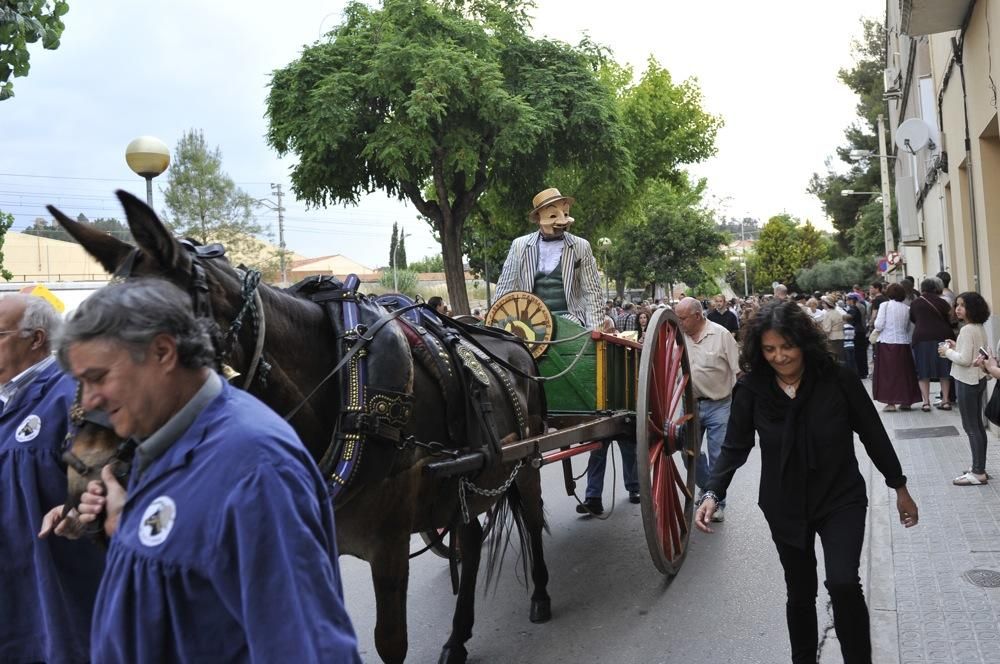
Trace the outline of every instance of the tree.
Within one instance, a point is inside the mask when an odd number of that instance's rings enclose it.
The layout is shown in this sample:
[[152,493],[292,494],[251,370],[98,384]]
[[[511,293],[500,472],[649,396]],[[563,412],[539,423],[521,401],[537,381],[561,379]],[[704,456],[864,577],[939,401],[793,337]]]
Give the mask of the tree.
[[770,291],[772,282],[780,282],[792,288],[796,286],[795,277],[799,270],[810,267],[827,256],[825,243],[821,234],[808,222],[800,229],[798,220],[790,215],[783,213],[770,218],[761,230],[759,239],[754,246],[754,288],[761,291]]
[[[855,149],[876,154],[886,147],[879,148],[876,127],[878,114],[888,115],[883,95],[883,76],[885,53],[885,32],[883,23],[870,19],[862,19],[862,37],[853,42],[854,68],[840,70],[837,77],[858,95],[857,118],[845,132],[846,143],[836,149],[840,161],[852,164],[846,173],[837,172],[828,159],[826,175],[813,174],[808,191],[819,198],[839,235],[838,240],[842,247],[859,256],[873,256],[859,252],[871,249],[867,242],[853,243],[850,231],[859,223],[861,211],[872,199],[857,195],[841,196],[843,190],[864,191],[878,191],[882,185],[878,158],[854,162],[850,161],[850,153]],[[884,244],[874,252],[880,254],[884,249]],[[890,179],[892,164],[890,159]]]
[[282,156],[292,152],[298,159],[290,174],[295,194],[310,203],[357,202],[361,194],[379,189],[413,203],[441,240],[449,297],[456,312],[469,311],[462,259],[465,224],[482,194],[494,186],[513,206],[531,198],[556,163],[571,163],[590,173],[595,182],[616,182],[627,189],[631,163],[611,90],[596,77],[599,60],[593,51],[527,35],[529,3],[517,0],[387,0],[378,11],[356,0],[347,4],[343,21],[326,39],[305,48],[300,58],[272,74],[267,104],[268,142]]
[[220,149],[209,150],[201,131],[192,129],[181,137],[176,146],[172,165],[168,172],[168,183],[163,195],[167,208],[167,225],[176,234],[194,239],[203,244],[219,242],[235,253],[255,252],[260,244],[252,237],[261,231],[253,216],[254,199],[237,187],[230,177],[222,171],[222,157]]
[[410,264],[408,269],[416,273],[439,273],[444,271],[443,259],[440,254],[426,257]]
[[13,276],[12,273],[3,267],[4,256],[2,250],[5,239],[6,233],[12,226],[14,222],[14,218],[13,214],[5,213],[0,209],[0,277],[7,281],[11,280]]
[[875,275],[875,265],[873,261],[853,256],[833,260],[820,262],[810,268],[803,269],[798,272],[796,278],[796,282],[804,291],[825,291],[837,289],[849,289],[855,284],[866,284],[871,282]]
[[54,50],[60,46],[60,38],[65,27],[61,17],[69,11],[68,3],[64,0],[6,0],[0,4],[0,101],[14,97],[12,77],[22,77],[28,75],[30,68],[30,55],[28,46],[41,40],[43,49]]
[[389,256],[389,260],[388,265],[390,269],[396,267],[396,258],[399,240],[398,229],[398,224],[394,221],[390,243]]
[[407,269],[407,261],[405,243],[406,234],[401,232],[399,239],[399,243],[397,261],[399,269]]
[[612,245],[612,269],[628,278],[631,282],[646,286],[656,284],[670,284],[681,282],[696,284],[711,279],[707,265],[722,258],[720,246],[726,237],[716,229],[712,213],[702,206],[704,181],[693,187],[682,179],[679,183],[659,182],[651,187],[643,202],[645,223],[631,225],[623,230],[620,240]]

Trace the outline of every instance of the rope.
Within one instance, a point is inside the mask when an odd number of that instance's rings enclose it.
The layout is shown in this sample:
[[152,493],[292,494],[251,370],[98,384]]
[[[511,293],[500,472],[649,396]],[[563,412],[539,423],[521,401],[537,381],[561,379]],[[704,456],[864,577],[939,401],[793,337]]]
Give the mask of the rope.
[[584,352],[588,348],[588,344],[582,344],[577,354],[569,365],[563,371],[551,376],[541,376],[536,378],[537,382],[544,383],[559,378],[568,373],[572,370],[581,358]]
[[[610,518],[615,509],[616,503],[617,481],[617,465],[614,456],[614,448],[609,444],[607,452],[611,459],[613,470],[612,498],[610,509],[603,515],[599,515],[593,512],[589,512],[590,517],[600,520],[606,520]],[[584,505],[574,489],[573,496],[580,505]],[[620,443],[613,441],[618,443],[620,450]],[[624,464],[624,456],[623,461]]]

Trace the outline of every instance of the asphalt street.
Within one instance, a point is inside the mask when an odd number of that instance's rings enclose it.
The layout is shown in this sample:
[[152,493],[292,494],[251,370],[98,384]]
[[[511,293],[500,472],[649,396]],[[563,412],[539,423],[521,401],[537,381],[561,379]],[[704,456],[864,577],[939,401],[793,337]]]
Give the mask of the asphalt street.
[[[467,645],[471,662],[536,663],[653,663],[657,662],[771,664],[790,660],[784,613],[784,586],[780,565],[756,499],[759,474],[759,455],[756,448],[732,485],[725,521],[712,536],[695,531],[686,561],[675,579],[667,581],[653,566],[645,542],[639,505],[629,504],[621,482],[621,460],[617,452],[616,507],[606,522],[575,514],[575,499],[565,495],[558,463],[543,469],[544,496],[551,533],[545,541],[554,619],[539,626],[528,621],[529,597],[511,553],[499,583],[482,594],[483,574],[476,604],[477,618],[473,636]],[[410,662],[435,662],[448,635],[454,606],[446,561],[429,553],[412,561],[408,604]],[[379,662],[373,639],[375,609],[369,566],[361,560],[341,557],[347,605],[359,637],[363,660]],[[612,499],[611,467],[609,463],[604,499],[606,510]],[[821,631],[829,619],[822,596],[819,605]],[[582,472],[586,456],[574,459],[574,471]],[[412,551],[420,547],[419,537],[414,539]],[[578,489],[582,499],[583,480]]]

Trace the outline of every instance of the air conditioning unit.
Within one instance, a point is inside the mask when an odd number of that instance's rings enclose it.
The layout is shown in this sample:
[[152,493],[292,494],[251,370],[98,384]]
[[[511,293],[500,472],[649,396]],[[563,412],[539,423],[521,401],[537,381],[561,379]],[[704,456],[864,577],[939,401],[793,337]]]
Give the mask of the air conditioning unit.
[[884,86],[885,94],[898,94],[900,91],[900,87],[899,82],[900,74],[899,70],[893,67],[884,69]]

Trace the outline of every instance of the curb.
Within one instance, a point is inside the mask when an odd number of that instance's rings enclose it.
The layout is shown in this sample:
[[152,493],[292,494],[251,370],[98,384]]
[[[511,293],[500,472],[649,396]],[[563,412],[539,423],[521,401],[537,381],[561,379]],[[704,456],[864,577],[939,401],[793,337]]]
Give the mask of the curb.
[[872,639],[872,661],[882,663],[899,662],[899,632],[895,592],[895,582],[892,543],[892,521],[894,509],[889,490],[873,470],[873,465],[869,464],[868,478],[870,499],[869,517],[866,532],[866,544],[863,550],[862,567],[862,576],[867,575],[867,581],[861,580],[867,589]]

